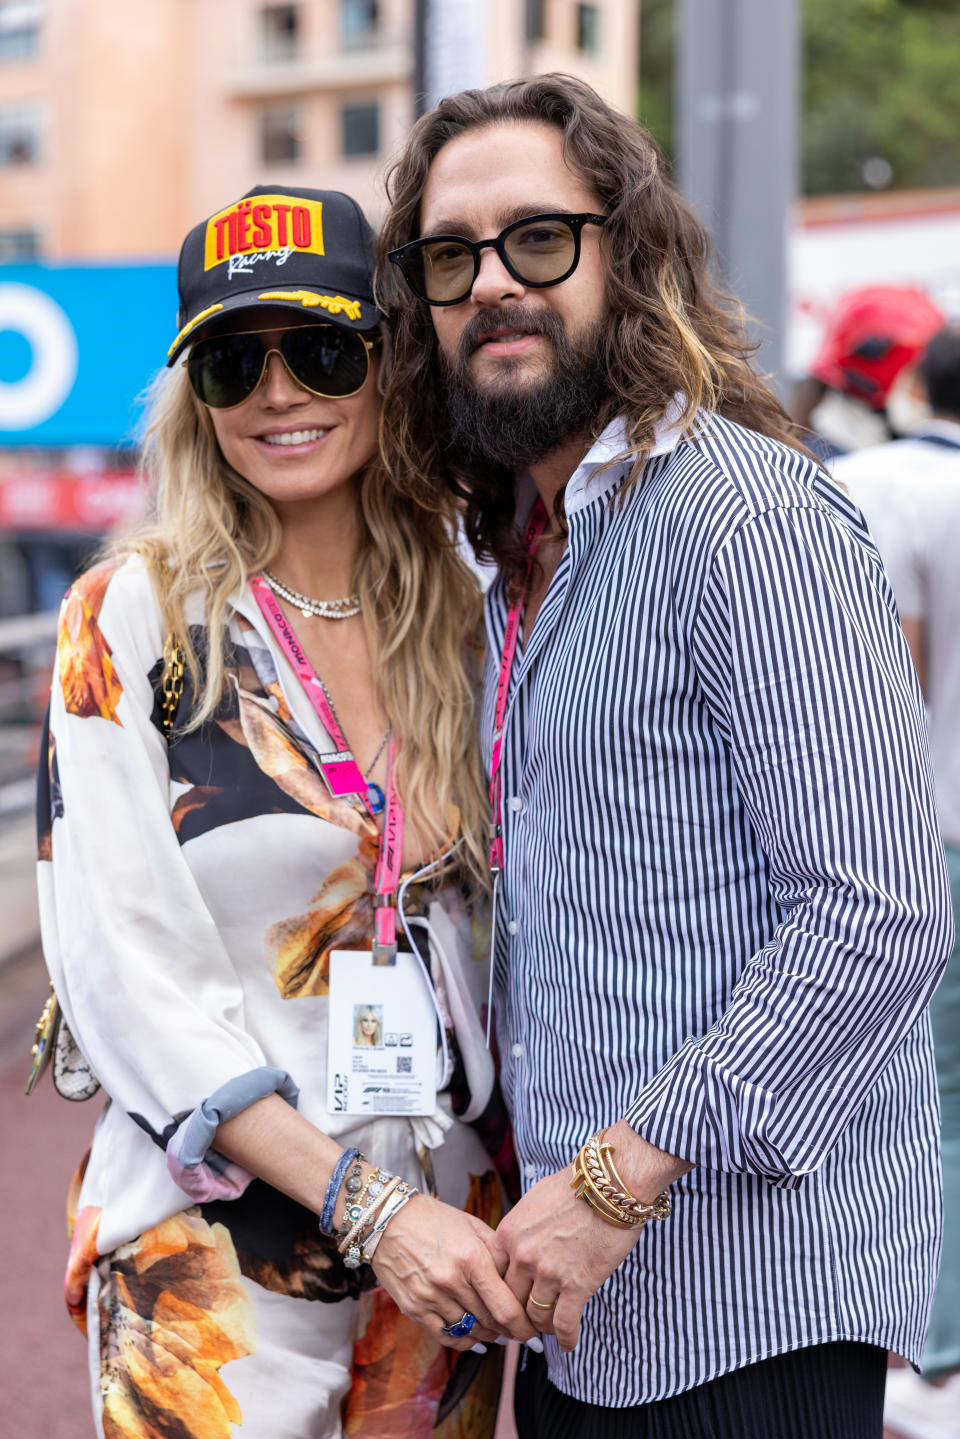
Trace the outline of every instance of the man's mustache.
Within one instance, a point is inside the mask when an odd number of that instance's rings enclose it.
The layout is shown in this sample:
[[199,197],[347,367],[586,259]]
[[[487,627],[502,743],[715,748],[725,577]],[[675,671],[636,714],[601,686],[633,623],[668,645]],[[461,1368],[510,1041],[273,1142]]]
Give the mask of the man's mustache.
[[563,323],[552,311],[531,309],[515,306],[493,311],[487,310],[477,313],[466,325],[458,343],[457,360],[459,367],[464,366],[476,348],[491,335],[502,329],[510,329],[529,334],[541,334],[554,341],[563,333]]

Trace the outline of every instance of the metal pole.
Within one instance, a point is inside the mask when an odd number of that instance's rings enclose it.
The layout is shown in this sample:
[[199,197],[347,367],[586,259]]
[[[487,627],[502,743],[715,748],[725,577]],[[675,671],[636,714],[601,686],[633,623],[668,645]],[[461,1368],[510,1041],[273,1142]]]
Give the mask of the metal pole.
[[426,62],[429,0],[414,0],[414,38],[413,91],[414,120],[426,113],[427,105],[426,95],[427,87]]
[[762,343],[756,360],[784,387],[788,229],[796,177],[796,116],[799,52],[797,0],[678,0],[677,125],[680,188],[698,209],[714,239],[724,280],[758,321],[754,334]]

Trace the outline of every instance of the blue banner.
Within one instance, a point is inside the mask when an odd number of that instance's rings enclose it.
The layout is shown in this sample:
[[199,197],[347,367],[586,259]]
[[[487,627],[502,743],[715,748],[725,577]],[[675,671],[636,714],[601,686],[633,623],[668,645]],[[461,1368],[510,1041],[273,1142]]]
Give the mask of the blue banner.
[[5,447],[99,445],[111,447],[133,443],[142,411],[141,398],[152,377],[165,363],[167,349],[177,331],[176,265],[172,263],[145,265],[0,265],[0,444]]

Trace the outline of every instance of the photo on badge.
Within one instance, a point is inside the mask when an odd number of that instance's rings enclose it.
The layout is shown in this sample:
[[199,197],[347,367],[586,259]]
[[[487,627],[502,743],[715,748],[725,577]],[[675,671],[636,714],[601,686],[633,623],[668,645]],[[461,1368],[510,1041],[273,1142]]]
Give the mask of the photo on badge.
[[383,1030],[382,1017],[382,1006],[373,1004],[360,1004],[354,1006],[353,1047],[366,1047],[383,1048],[382,1034]]

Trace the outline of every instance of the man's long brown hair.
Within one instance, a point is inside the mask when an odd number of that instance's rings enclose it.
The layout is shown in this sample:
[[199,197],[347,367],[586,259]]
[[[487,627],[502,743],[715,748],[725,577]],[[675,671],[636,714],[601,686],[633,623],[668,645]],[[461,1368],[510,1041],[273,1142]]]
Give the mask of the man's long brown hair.
[[429,307],[412,297],[386,253],[420,236],[420,203],[432,161],[445,144],[468,131],[500,123],[531,122],[554,125],[562,135],[565,160],[597,194],[608,220],[601,234],[610,320],[603,337],[607,395],[592,425],[594,439],[614,416],[625,416],[630,451],[638,457],[634,475],[674,394],[686,396],[682,422],[690,426],[699,411],[715,412],[802,450],[798,431],[779,402],[748,362],[757,345],[747,336],[743,306],[717,288],[710,277],[710,245],[704,225],[668,182],[666,161],[652,136],[634,120],[610,107],[589,85],[568,75],[549,74],[449,96],[414,125],[405,148],[388,172],[387,187],[391,205],[380,239],[379,289],[394,331],[394,365],[385,397],[381,432],[386,461],[398,486],[423,504],[443,486],[464,498],[466,530],[477,551],[514,573],[526,563],[514,526],[513,477],[455,467],[445,449],[438,350]]

